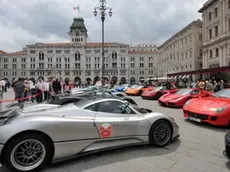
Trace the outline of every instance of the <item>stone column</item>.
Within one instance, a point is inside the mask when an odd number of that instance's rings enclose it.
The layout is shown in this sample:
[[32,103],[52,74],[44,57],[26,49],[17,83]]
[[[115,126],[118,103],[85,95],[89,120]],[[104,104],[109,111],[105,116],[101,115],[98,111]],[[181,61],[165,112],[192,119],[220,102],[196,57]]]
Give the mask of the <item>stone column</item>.
[[226,32],[226,21],[225,17],[226,13],[226,6],[224,5],[227,5],[226,2],[223,1],[222,4],[222,16],[221,20],[223,24],[221,25],[223,32],[224,35]]

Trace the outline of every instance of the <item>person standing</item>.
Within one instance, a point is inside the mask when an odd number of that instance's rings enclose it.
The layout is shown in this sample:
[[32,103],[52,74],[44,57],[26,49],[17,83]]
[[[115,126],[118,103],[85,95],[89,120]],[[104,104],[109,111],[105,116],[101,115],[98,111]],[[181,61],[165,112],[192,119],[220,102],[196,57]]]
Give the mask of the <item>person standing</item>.
[[54,90],[55,94],[59,94],[57,93],[61,92],[62,87],[61,89],[61,83],[60,83],[58,78],[53,82],[52,87],[53,85],[53,92]]
[[51,89],[50,83],[48,79],[47,78],[45,82],[43,82],[43,84],[44,96],[44,100],[47,101],[49,100],[49,97],[50,93],[49,93]]
[[37,98],[37,103],[41,103],[43,99],[43,82],[42,78],[39,78],[38,82],[36,86],[37,90],[37,95],[38,93]]
[[25,107],[24,106],[23,102],[24,103],[23,97],[24,99],[25,84],[23,82],[22,78],[19,78],[18,81],[14,86],[15,95],[15,99],[18,101],[20,109],[21,108]]

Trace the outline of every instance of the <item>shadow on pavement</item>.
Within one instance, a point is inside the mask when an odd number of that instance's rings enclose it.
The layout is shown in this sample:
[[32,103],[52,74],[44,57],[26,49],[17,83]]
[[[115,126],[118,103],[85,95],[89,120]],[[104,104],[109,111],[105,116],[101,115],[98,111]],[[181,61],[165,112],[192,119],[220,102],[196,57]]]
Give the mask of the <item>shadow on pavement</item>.
[[206,123],[202,123],[191,121],[187,119],[184,120],[184,121],[190,124],[192,124],[198,127],[207,129],[212,130],[216,132],[219,132],[224,133],[228,132],[229,128],[227,127],[222,127],[214,126],[210,124]]
[[174,152],[180,146],[181,142],[179,139],[177,139],[167,146],[163,148],[159,148],[153,147],[149,145],[134,146],[111,150],[80,157],[79,158],[75,158],[71,160],[61,162],[51,165],[45,169],[44,170],[43,172],[48,172],[50,168],[52,171],[55,167],[55,169],[62,168],[66,166],[74,167],[79,168],[75,165],[80,164],[81,171],[88,170],[89,170],[93,168],[103,166],[133,159],[143,157],[147,157],[160,156]]

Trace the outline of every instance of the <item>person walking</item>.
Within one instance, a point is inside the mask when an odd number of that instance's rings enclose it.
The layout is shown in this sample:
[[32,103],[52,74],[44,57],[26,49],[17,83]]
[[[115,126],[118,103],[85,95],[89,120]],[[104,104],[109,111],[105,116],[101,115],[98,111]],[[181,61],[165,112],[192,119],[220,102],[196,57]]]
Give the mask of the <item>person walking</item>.
[[21,78],[19,78],[18,81],[14,86],[15,96],[15,100],[17,100],[19,104],[19,107],[22,108],[24,107],[24,99],[23,101],[24,96],[24,92],[26,87],[24,83],[23,84],[23,79]]

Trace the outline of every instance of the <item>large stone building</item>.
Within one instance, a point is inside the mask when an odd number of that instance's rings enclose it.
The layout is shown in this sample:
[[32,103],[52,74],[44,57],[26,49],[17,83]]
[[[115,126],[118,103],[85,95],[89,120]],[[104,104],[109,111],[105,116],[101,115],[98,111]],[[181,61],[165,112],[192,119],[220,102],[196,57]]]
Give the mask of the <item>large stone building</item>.
[[[186,71],[192,71],[200,69],[202,69],[202,52],[201,48],[202,44],[202,21],[200,20],[196,20],[191,23],[187,26],[178,32],[158,47],[159,53],[159,62],[158,60],[159,66],[158,75],[161,76],[166,76],[170,74],[173,76],[177,76],[181,74]],[[189,77],[189,75],[181,75],[181,77]]]
[[[63,78],[68,78],[71,80],[79,80],[83,81],[90,80],[96,80],[102,76],[101,70],[102,66],[102,59],[101,55],[102,47],[101,43],[87,42],[88,32],[85,26],[83,18],[75,18],[70,28],[69,33],[70,41],[66,43],[38,43],[30,45],[26,45],[23,51],[10,53],[0,53],[0,77],[9,79],[21,77],[35,78],[36,79],[40,76],[59,76]],[[152,47],[150,52],[146,53],[145,51],[135,51],[135,54],[131,48],[129,53],[129,45],[120,43],[112,43],[105,43],[105,76],[109,79],[125,82],[137,82],[140,78],[153,77],[155,73],[153,71],[156,66],[155,62],[157,57],[156,46]],[[132,66],[133,62],[137,63],[134,67]]]
[[203,67],[204,69],[211,68],[215,68],[217,69],[215,75],[212,77],[222,78],[226,78],[227,73],[226,72],[221,74],[219,73],[223,68],[226,69],[230,66],[230,0],[208,0],[198,12],[202,13],[203,25]]
[[156,77],[157,75],[157,61],[158,55],[157,46],[154,44],[139,44],[139,45],[132,46],[134,45],[130,45],[129,50],[129,69],[130,83],[134,83],[145,78]]

